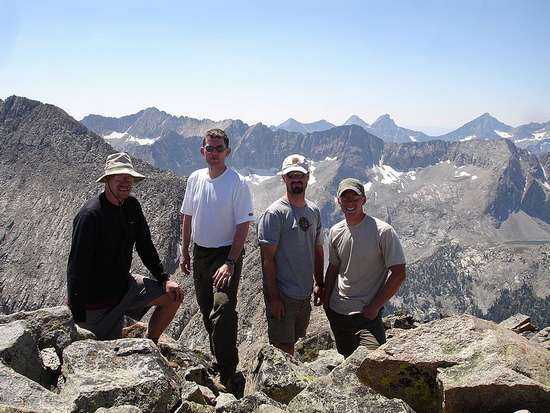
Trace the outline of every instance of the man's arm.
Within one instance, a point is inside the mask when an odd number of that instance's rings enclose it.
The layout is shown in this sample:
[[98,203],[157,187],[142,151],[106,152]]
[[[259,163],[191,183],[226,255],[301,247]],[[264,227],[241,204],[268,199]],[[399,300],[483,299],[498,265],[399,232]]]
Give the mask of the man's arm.
[[389,267],[391,273],[386,281],[384,286],[369,304],[364,307],[362,313],[366,318],[371,320],[376,318],[380,310],[384,305],[387,302],[396,294],[406,277],[406,273],[405,264],[400,264]]
[[236,225],[236,230],[233,239],[230,251],[227,258],[230,262],[225,263],[214,273],[213,281],[216,288],[223,288],[229,285],[232,275],[233,275],[235,263],[240,256],[249,230],[250,222],[248,221]]
[[182,245],[181,247],[180,266],[183,273],[187,275],[190,273],[191,267],[191,261],[189,251],[190,242],[191,238],[192,215],[182,214],[181,235]]
[[269,302],[269,309],[272,316],[276,319],[281,319],[284,315],[284,307],[282,302],[277,284],[277,271],[276,267],[275,256],[277,249],[277,244],[260,243],[262,267],[265,285],[267,289],[266,295]]
[[323,294],[323,298],[322,303],[325,310],[329,308],[330,297],[334,288],[339,271],[338,267],[331,263],[330,262],[326,271],[325,278],[324,282],[325,282]]
[[84,322],[86,317],[84,305],[86,301],[85,295],[87,290],[87,286],[92,277],[93,265],[96,250],[97,240],[97,223],[91,215],[78,213],[73,222],[72,240],[67,269],[67,281],[68,303],[72,313],[75,322]]
[[324,253],[322,245],[315,245],[314,258],[315,259],[314,266],[314,276],[315,280],[314,295],[314,305],[317,306],[323,304],[323,297],[324,283],[323,279],[324,259]]

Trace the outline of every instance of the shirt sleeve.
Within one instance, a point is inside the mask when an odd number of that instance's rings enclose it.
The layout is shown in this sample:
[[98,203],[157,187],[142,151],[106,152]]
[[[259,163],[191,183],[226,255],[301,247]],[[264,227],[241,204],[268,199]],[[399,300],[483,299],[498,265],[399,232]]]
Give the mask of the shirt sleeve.
[[142,261],[145,266],[156,279],[161,282],[169,279],[168,274],[164,272],[163,266],[161,262],[157,251],[152,241],[149,227],[139,204],[137,204],[138,212],[138,225],[136,235],[136,250]]
[[401,243],[394,229],[390,226],[386,227],[388,228],[383,229],[380,235],[380,247],[383,255],[386,268],[396,265],[404,264],[406,263],[404,251],[402,247]]
[[318,219],[317,218],[316,237],[316,245],[321,247],[324,243],[323,235],[322,230],[322,224],[320,210],[316,208],[316,212]]
[[87,287],[92,275],[93,267],[93,262],[95,258],[95,250],[97,243],[97,224],[93,215],[88,213],[79,213],[73,221],[73,226],[71,248],[68,261],[67,272],[68,306],[71,310],[75,322],[85,321],[85,305],[87,301],[86,296]]
[[260,244],[264,243],[278,245],[280,239],[281,229],[281,220],[276,214],[266,211],[260,218],[258,222],[258,241]]
[[193,197],[194,187],[195,175],[192,174],[188,177],[185,190],[184,199],[179,213],[183,214],[193,216]]
[[251,193],[247,184],[244,180],[238,182],[241,182],[236,191],[234,199],[234,217],[236,225],[246,222],[254,221],[254,216]]

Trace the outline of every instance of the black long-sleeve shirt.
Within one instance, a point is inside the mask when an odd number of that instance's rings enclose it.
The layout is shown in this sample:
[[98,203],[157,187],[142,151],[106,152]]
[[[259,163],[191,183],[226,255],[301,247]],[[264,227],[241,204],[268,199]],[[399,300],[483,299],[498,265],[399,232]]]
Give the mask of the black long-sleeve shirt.
[[73,224],[72,243],[68,263],[67,275],[69,304],[75,321],[84,321],[86,308],[106,307],[117,304],[127,291],[127,282],[130,271],[134,245],[142,261],[152,275],[160,281],[168,280],[168,276],[164,271],[157,252],[152,242],[149,228],[139,203],[133,196],[126,199],[122,206],[116,206],[109,202],[103,192],[97,197],[90,200],[84,205],[74,219]]

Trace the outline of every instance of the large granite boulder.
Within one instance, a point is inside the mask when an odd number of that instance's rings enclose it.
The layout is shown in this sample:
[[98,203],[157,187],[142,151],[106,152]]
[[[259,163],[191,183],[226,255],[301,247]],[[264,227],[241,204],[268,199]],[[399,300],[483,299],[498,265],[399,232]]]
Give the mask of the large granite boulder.
[[59,306],[55,307],[43,308],[38,310],[17,312],[9,315],[0,315],[0,325],[8,324],[14,321],[22,320],[26,321],[29,328],[32,332],[40,349],[51,347],[55,348],[58,355],[61,355],[63,349],[74,341],[82,338],[73,321],[71,312],[67,306]]
[[536,343],[541,345],[548,350],[550,350],[550,326],[546,327],[535,334],[529,339],[531,343]]
[[22,320],[18,320],[7,324],[0,325],[0,361],[10,367],[16,372],[34,381],[43,385],[48,385],[43,382],[45,375],[36,341],[32,331],[29,327],[28,323]]
[[327,376],[322,377],[312,383],[289,403],[287,411],[295,413],[335,413],[344,412],[353,413],[366,412],[409,413],[414,411],[402,400],[387,398],[361,383],[357,376],[357,372],[368,351],[365,347],[359,347],[353,354]]
[[121,339],[113,341],[99,341],[87,340],[75,342],[64,350],[62,372],[66,382],[59,394],[73,405],[73,410],[84,411],[93,411],[101,407],[111,407],[119,405],[132,405],[148,412],[170,412],[180,400],[180,379],[160,353],[157,347],[149,339]]
[[540,346],[531,344],[527,339],[497,324],[468,315],[461,315],[434,321],[401,333],[376,350],[367,354],[358,371],[358,375],[361,381],[385,396],[401,398],[412,406],[419,413],[443,412],[450,413],[477,411],[488,411],[503,412],[527,409],[534,413],[547,412],[550,404],[550,354]]
[[252,394],[250,394],[238,400],[226,404],[216,409],[216,413],[245,413],[261,411],[268,412],[266,411],[272,410],[276,408],[284,411],[285,406],[267,396],[264,392],[259,391]]
[[271,398],[283,404],[287,404],[310,383],[318,378],[314,370],[311,369],[293,357],[271,345],[266,345],[259,351],[254,364],[248,376],[244,393],[248,395],[260,391],[264,393]]
[[46,389],[34,381],[16,372],[2,363],[0,363],[0,412],[25,412],[56,413],[68,411],[67,406],[59,395]]

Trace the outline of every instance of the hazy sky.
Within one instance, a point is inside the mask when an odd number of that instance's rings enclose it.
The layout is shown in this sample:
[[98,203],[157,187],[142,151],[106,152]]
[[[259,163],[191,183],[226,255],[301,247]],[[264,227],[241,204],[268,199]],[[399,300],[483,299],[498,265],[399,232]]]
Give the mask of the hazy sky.
[[26,1],[0,0],[0,99],[17,94],[57,105],[79,120],[89,112],[119,117],[153,105],[172,114],[214,119],[239,118],[248,123],[279,124],[291,116],[305,123],[324,118],[339,125],[355,113],[371,124],[380,114],[389,113],[399,125],[432,133],[447,132],[487,111],[512,127],[531,121],[550,121],[550,0],[486,1],[363,1],[157,1]]

